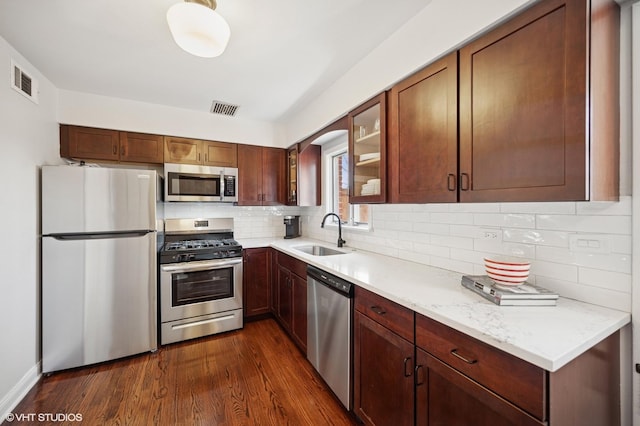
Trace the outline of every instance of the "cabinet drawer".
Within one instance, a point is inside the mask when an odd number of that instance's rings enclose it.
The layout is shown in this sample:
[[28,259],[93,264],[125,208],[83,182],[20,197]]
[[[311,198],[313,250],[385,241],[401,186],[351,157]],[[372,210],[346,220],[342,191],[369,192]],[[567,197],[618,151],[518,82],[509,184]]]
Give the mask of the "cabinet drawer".
[[277,261],[279,265],[287,269],[291,272],[301,277],[306,278],[307,274],[306,271],[307,264],[293,257],[288,255],[281,252],[277,252]]
[[542,369],[435,321],[417,313],[416,318],[416,345],[491,390],[520,407],[540,420],[546,420],[546,372]]
[[357,286],[355,288],[355,309],[359,311],[380,324],[411,342],[414,342],[414,312],[411,310],[374,293]]

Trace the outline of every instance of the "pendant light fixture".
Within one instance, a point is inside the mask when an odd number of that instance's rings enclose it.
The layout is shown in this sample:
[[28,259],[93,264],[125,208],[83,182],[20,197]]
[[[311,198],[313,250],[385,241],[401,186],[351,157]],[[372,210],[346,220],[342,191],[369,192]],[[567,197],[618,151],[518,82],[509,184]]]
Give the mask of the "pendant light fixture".
[[216,0],[185,0],[184,2],[176,4],[170,7],[167,13],[167,21],[174,40],[184,51],[196,56],[210,58],[221,55],[227,46],[230,36],[230,27],[222,16],[215,12]]

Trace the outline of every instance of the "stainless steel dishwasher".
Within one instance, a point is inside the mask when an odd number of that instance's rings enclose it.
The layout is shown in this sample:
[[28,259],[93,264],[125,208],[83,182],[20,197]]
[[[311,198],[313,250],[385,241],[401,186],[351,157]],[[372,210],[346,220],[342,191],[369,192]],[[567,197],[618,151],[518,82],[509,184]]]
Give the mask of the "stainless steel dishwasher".
[[308,287],[307,300],[308,305],[307,342],[307,358],[346,408],[351,411],[352,405],[352,329],[353,307],[353,284],[308,264],[307,271],[307,283]]

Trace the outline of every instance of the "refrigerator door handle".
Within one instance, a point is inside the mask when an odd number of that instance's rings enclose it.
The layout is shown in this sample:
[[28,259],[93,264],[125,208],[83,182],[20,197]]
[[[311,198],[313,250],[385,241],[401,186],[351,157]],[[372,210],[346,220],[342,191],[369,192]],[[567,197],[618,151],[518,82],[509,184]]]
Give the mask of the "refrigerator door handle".
[[151,230],[141,230],[137,231],[122,231],[99,233],[84,233],[62,234],[54,234],[48,235],[57,240],[65,241],[88,240],[102,239],[121,238],[141,237],[150,233],[155,232]]

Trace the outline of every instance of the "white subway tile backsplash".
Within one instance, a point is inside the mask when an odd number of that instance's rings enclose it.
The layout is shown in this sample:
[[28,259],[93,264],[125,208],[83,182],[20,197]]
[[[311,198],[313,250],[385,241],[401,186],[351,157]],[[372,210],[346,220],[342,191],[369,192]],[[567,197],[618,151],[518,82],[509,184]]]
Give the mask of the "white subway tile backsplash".
[[431,258],[428,254],[420,253],[410,250],[398,250],[398,257],[402,259],[418,263],[427,264],[431,264]]
[[485,274],[484,267],[484,257],[490,254],[489,253],[485,253],[474,250],[459,249],[451,248],[451,258],[457,260],[462,261],[476,265],[482,268],[482,274]]
[[[450,235],[454,236],[458,236],[472,238],[481,238],[482,234],[481,231],[483,228],[478,226],[472,225],[451,225],[449,228]],[[495,227],[493,229],[499,230],[501,228]]]
[[431,244],[436,245],[450,247],[454,248],[473,249],[473,239],[465,237],[451,236],[433,235],[430,239]]
[[533,214],[565,214],[572,215],[576,213],[576,207],[575,203],[567,202],[551,202],[547,203],[504,203],[500,204],[500,211],[504,213],[520,213],[525,212]]
[[600,269],[608,271],[631,274],[631,256],[627,255],[614,253],[608,254],[592,253],[574,252],[567,249],[551,247],[538,246],[536,249],[536,258],[540,260],[546,260],[546,261]]
[[453,224],[472,225],[474,217],[472,213],[461,213],[463,212],[456,213],[448,212],[446,213],[430,213],[430,220],[432,223]]
[[428,244],[412,243],[413,250],[417,253],[425,254],[435,256],[446,257],[450,257],[450,248],[446,247],[433,245],[432,244]]
[[419,204],[421,205],[416,205],[418,210],[418,211],[429,212],[449,212],[450,210],[450,205],[448,204]]
[[499,241],[489,240],[475,239],[474,242],[473,249],[476,251],[489,254],[507,254],[505,251],[505,246]]
[[454,212],[459,212],[482,213],[500,213],[500,205],[496,203],[455,203],[453,204],[449,204],[449,211]]
[[535,275],[538,277],[542,276],[555,279],[573,282],[578,282],[578,266],[558,263],[540,260],[534,260],[531,265],[530,274]]
[[450,225],[446,224],[428,223],[413,223],[412,230],[415,232],[420,233],[440,235],[450,235]]
[[504,243],[504,253],[511,256],[515,256],[524,258],[528,260],[531,260],[535,258],[535,246],[531,245],[511,243]]
[[589,268],[580,268],[579,273],[578,282],[582,284],[603,288],[630,294],[632,289],[632,280],[630,274],[606,271]]
[[518,228],[535,228],[535,215],[522,213],[507,213],[503,214],[474,214],[474,225],[503,227]]
[[601,216],[579,215],[537,215],[536,220],[536,226],[538,229],[559,230],[577,232],[592,232],[614,234],[627,234],[631,228],[631,216]]
[[472,263],[458,261],[454,259],[432,256],[431,261],[432,266],[450,270],[458,272],[464,274],[472,274],[474,270],[474,267]]
[[535,284],[558,292],[561,296],[582,301],[589,303],[623,311],[630,312],[631,308],[631,299],[628,293],[614,291],[597,287],[589,286],[573,282],[565,281],[544,277],[539,277]]
[[[532,267],[529,281],[558,291],[562,296],[617,309],[630,311],[632,238],[631,229],[631,197],[623,197],[619,203],[578,203],[572,202],[542,203],[412,204],[388,205],[370,205],[373,228],[370,232],[346,232],[346,238],[350,246],[467,274],[485,274],[483,257],[495,254],[512,254],[531,260]],[[274,211],[249,210],[243,209],[233,217],[248,216],[249,233],[258,233],[257,226],[270,227],[275,236],[283,233],[280,214],[292,214],[282,209]],[[310,216],[303,221],[303,234],[335,244],[337,229],[320,229],[319,224],[325,211],[321,208],[303,208],[301,214]],[[570,249],[570,243],[581,239],[605,241],[607,246],[600,254]],[[272,218],[260,226],[250,220],[255,216]],[[496,230],[495,240],[485,233]]]
[[540,245],[562,247],[569,247],[569,233],[561,231],[539,230],[534,230],[512,229],[508,228],[503,230],[503,242],[509,242],[531,244]]
[[632,247],[633,241],[631,235],[612,235],[611,238],[612,245],[611,249],[613,253],[627,254],[632,255]]
[[379,221],[377,219],[373,221],[374,228],[381,229],[397,231],[409,231],[413,229],[413,222],[400,221],[396,220],[392,221],[385,220]]

